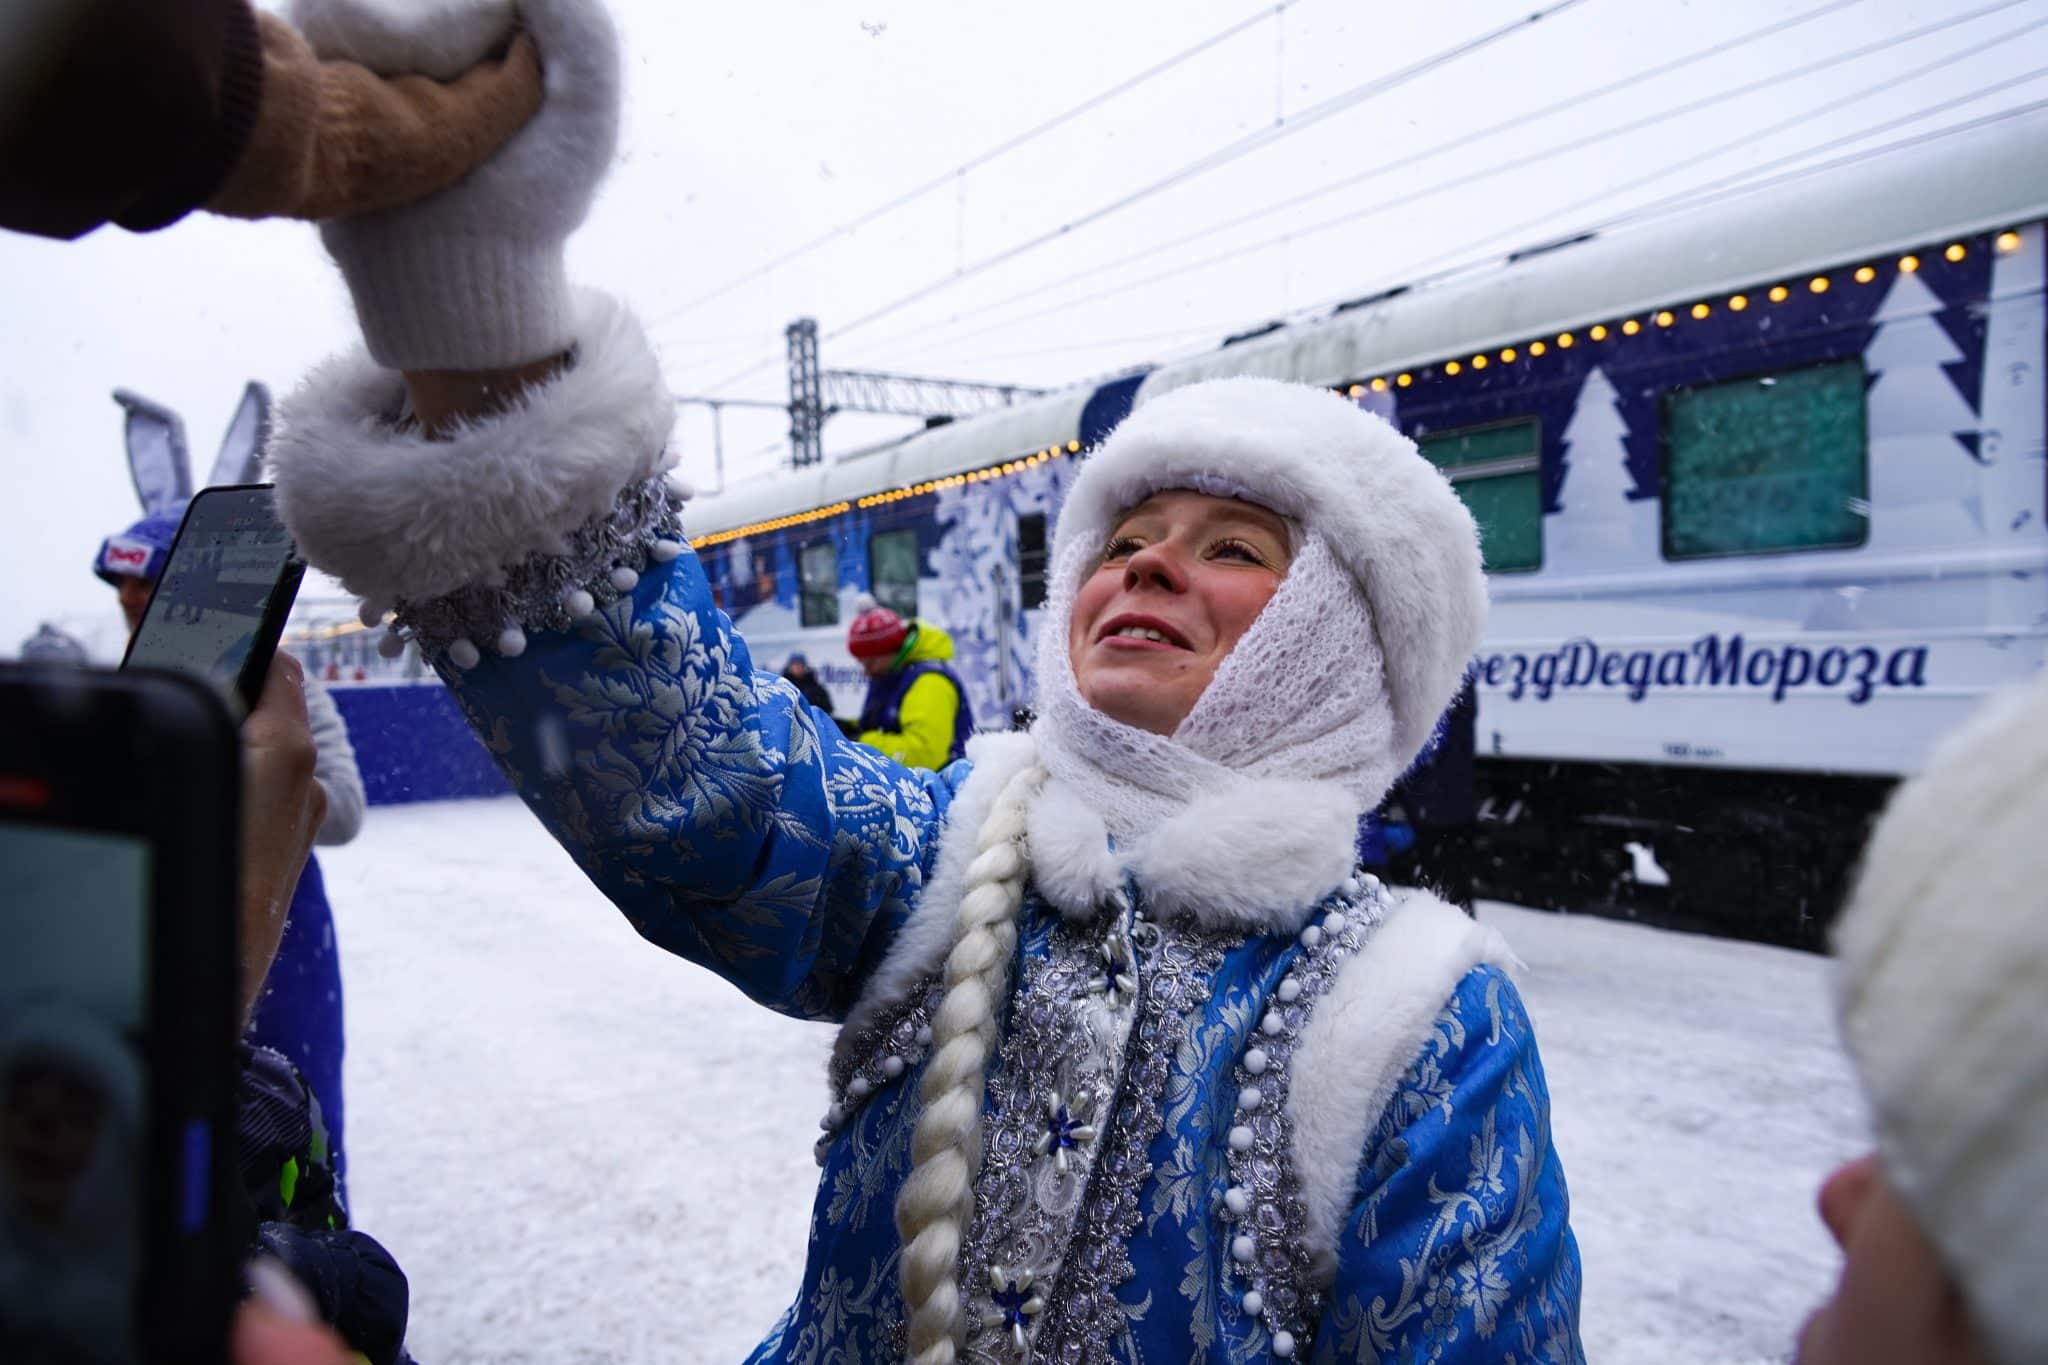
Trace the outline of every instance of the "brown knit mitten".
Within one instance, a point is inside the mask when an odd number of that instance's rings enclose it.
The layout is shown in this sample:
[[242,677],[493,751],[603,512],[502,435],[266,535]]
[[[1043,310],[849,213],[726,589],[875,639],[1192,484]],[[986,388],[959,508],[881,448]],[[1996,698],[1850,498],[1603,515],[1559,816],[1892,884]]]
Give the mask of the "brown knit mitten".
[[395,208],[447,188],[493,154],[534,115],[542,103],[543,83],[536,48],[524,34],[515,35],[504,55],[487,58],[445,84],[422,76],[383,77],[350,61],[322,61],[290,23],[259,11],[264,60],[262,100],[248,145],[225,182],[205,206],[214,213],[243,218],[335,219]]

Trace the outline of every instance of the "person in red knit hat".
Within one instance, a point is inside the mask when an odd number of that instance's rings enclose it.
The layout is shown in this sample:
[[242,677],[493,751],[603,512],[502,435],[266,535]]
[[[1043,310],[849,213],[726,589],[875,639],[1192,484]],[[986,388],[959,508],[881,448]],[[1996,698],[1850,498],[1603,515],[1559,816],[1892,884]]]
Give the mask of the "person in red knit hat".
[[858,615],[849,628],[848,647],[871,681],[858,726],[858,740],[908,766],[938,769],[962,757],[974,727],[971,710],[962,683],[947,665],[954,652],[950,636],[940,627],[919,619],[906,622],[893,610],[877,606]]

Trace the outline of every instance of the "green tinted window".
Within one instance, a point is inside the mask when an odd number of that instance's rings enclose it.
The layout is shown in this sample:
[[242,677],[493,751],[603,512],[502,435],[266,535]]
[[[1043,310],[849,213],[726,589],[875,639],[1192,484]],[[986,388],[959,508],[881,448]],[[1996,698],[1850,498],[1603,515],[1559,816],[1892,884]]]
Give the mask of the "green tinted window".
[[917,538],[914,529],[874,534],[870,539],[870,563],[872,592],[878,604],[894,611],[907,621],[916,614],[919,572]]
[[1662,537],[1667,558],[1689,558],[1854,546],[1866,539],[1868,479],[1864,369],[1860,358],[1667,394],[1662,405],[1666,460]]
[[819,541],[803,546],[799,559],[800,597],[800,623],[806,627],[837,624],[839,617],[838,568],[838,549],[832,541]]
[[1542,497],[1540,469],[1540,427],[1535,420],[1527,420],[1460,429],[1417,438],[1422,454],[1446,471],[1479,526],[1485,569],[1490,572],[1532,571],[1541,567],[1543,558]]

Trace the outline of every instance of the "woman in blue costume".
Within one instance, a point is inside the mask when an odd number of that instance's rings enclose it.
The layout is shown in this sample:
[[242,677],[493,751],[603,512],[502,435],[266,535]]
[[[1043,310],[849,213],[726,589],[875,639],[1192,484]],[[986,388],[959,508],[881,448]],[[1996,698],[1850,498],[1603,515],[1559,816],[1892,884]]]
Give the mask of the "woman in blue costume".
[[[589,0],[521,0],[519,16],[543,53],[549,100],[534,122],[465,184],[414,209],[325,228],[370,346],[315,373],[288,406],[275,458],[283,509],[303,549],[432,658],[523,798],[642,935],[784,1013],[838,1023],[807,1266],[795,1301],[754,1355],[761,1361],[1578,1361],[1579,1265],[1536,1046],[1498,937],[1437,900],[1354,874],[1354,830],[1427,740],[1479,638],[1486,600],[1473,523],[1445,481],[1391,428],[1327,391],[1246,379],[1196,385],[1146,404],[1085,462],[1059,518],[1031,732],[982,736],[944,773],[908,770],[857,744],[754,660],[720,611],[683,536],[682,491],[667,478],[672,405],[640,328],[615,301],[566,287],[560,245],[582,218],[616,138],[618,51],[608,20]],[[460,62],[497,39],[504,5],[442,0],[397,17],[367,0],[320,0],[327,34],[382,70]]]

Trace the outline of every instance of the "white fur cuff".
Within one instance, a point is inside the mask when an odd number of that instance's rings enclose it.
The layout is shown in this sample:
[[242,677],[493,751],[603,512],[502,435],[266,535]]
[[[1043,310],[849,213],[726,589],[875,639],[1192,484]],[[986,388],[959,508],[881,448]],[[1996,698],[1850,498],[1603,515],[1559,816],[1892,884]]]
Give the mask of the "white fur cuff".
[[531,554],[564,554],[574,531],[610,510],[622,492],[673,466],[666,444],[674,421],[673,404],[646,336],[622,304],[587,290],[577,295],[573,366],[556,379],[528,391],[505,412],[461,427],[445,441],[396,426],[404,401],[404,380],[360,352],[330,360],[311,375],[282,407],[272,457],[281,513],[306,559],[373,603],[425,598],[493,580]]

